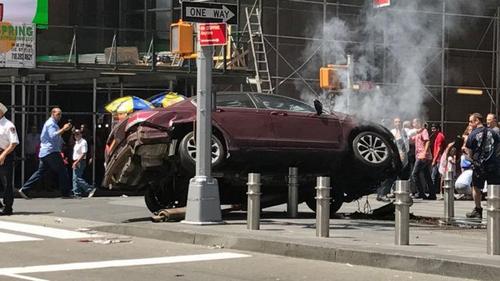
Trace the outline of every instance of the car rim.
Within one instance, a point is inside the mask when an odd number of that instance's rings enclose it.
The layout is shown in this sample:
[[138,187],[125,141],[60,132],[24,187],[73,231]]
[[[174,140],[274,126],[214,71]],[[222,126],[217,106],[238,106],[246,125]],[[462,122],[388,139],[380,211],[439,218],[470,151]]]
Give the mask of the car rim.
[[[218,144],[218,142],[214,141],[214,138],[212,138],[211,150],[212,164],[214,164],[219,158],[221,153],[221,149]],[[196,158],[196,143],[193,135],[188,141],[187,144],[187,150],[188,154],[195,162]]]
[[359,152],[363,159],[370,163],[379,164],[383,162],[387,159],[388,155],[388,148],[382,139],[377,136],[368,134],[361,137],[357,144],[357,148]]

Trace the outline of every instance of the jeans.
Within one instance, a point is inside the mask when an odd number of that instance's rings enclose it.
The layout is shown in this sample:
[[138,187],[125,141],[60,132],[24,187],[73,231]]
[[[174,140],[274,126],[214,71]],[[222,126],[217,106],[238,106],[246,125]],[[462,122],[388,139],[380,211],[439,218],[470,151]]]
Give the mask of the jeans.
[[14,196],[12,186],[12,156],[8,155],[10,156],[7,156],[5,161],[3,165],[0,166],[0,181],[1,185],[3,188],[3,197],[4,211],[12,211],[13,202],[14,200]]
[[27,190],[33,187],[34,184],[39,181],[46,172],[50,170],[58,175],[58,181],[62,196],[71,196],[71,186],[68,174],[61,155],[59,152],[54,152],[40,159],[39,164],[38,170],[25,182],[21,189],[23,191]]
[[436,193],[440,193],[441,189],[441,175],[439,172],[439,164],[435,164],[432,168],[431,176],[434,190]]
[[424,159],[416,159],[415,163],[411,178],[414,184],[416,185],[417,191],[420,197],[424,197],[427,190],[430,198],[436,198],[436,192],[433,187],[432,180],[430,172],[431,167],[431,161]]
[[73,184],[73,194],[76,196],[80,196],[83,194],[88,193],[94,188],[86,182],[83,178],[83,174],[85,170],[86,166],[86,162],[79,162],[73,170],[73,176],[72,180]]

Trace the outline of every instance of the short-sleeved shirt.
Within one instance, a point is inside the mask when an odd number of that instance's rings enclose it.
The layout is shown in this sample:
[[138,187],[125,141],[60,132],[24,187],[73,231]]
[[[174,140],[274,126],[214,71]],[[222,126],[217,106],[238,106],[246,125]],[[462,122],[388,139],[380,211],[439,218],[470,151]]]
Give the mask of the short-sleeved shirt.
[[[496,145],[500,145],[500,136],[491,129],[484,127],[480,127],[473,130],[468,137],[466,144],[466,147],[471,150],[472,154],[473,160],[484,163],[487,165],[498,165],[499,159],[496,159],[495,154]],[[483,138],[483,135],[486,131],[487,135]],[[473,159],[478,157],[483,159]],[[484,139],[486,143],[482,143]]]
[[76,160],[80,158],[88,152],[88,147],[87,143],[85,139],[81,138],[80,140],[76,141],[74,146],[73,149],[73,160]]
[[415,140],[415,154],[417,159],[423,159],[432,160],[432,156],[429,148],[427,151],[425,151],[425,143],[429,141],[430,141],[429,136],[427,129],[423,128],[421,132],[416,134],[414,138]]
[[15,126],[12,122],[8,120],[4,117],[3,116],[0,120],[0,149],[5,150],[11,143],[18,144],[19,144],[19,141],[17,133]]
[[433,149],[432,153],[434,162],[439,160],[444,150],[445,142],[445,138],[443,133],[441,132],[437,132],[436,137],[434,141]]
[[42,158],[46,156],[55,152],[61,152],[63,141],[61,136],[57,133],[60,129],[55,120],[51,117],[44,124],[40,138],[41,143],[40,146],[39,158]]

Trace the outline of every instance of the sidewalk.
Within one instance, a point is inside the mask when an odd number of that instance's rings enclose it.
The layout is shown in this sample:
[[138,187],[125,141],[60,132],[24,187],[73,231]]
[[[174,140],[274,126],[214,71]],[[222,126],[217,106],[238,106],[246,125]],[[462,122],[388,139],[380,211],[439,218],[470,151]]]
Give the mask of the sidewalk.
[[[315,238],[315,215],[304,205],[299,206],[300,217],[296,219],[286,219],[285,205],[265,209],[262,216],[261,231],[250,231],[246,229],[246,212],[234,212],[223,217],[225,225],[196,226],[179,223],[150,223],[149,213],[144,206],[142,197],[121,197],[116,198],[98,198],[78,200],[45,199],[23,200],[16,200],[16,211],[28,209],[39,212],[43,215],[83,219],[100,223],[91,226],[100,231],[185,243],[296,257],[370,266],[483,280],[496,280],[500,274],[500,256],[490,256],[486,254],[486,229],[465,229],[412,223],[410,230],[410,246],[394,246],[394,221],[385,221],[348,219],[331,219],[330,238]],[[443,201],[416,201],[410,210],[414,215],[438,217],[443,213]],[[456,217],[464,217],[466,212],[471,210],[472,201],[456,201]],[[357,202],[345,205],[339,212],[351,213],[358,209]],[[369,201],[373,209],[383,205],[372,198]],[[11,220],[23,220],[23,216],[11,216]],[[363,209],[364,202],[360,202],[360,208]],[[49,215],[42,212],[54,212]]]

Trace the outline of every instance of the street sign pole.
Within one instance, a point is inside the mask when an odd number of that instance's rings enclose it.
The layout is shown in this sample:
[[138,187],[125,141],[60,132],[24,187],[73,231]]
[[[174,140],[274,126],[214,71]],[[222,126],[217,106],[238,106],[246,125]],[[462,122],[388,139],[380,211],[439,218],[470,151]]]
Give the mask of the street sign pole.
[[190,180],[188,193],[186,217],[183,223],[190,224],[204,225],[209,224],[222,224],[220,204],[218,183],[216,179],[211,176],[211,147],[212,125],[211,118],[212,86],[213,46],[201,46],[198,39],[197,46],[197,98],[196,143],[196,176]]

